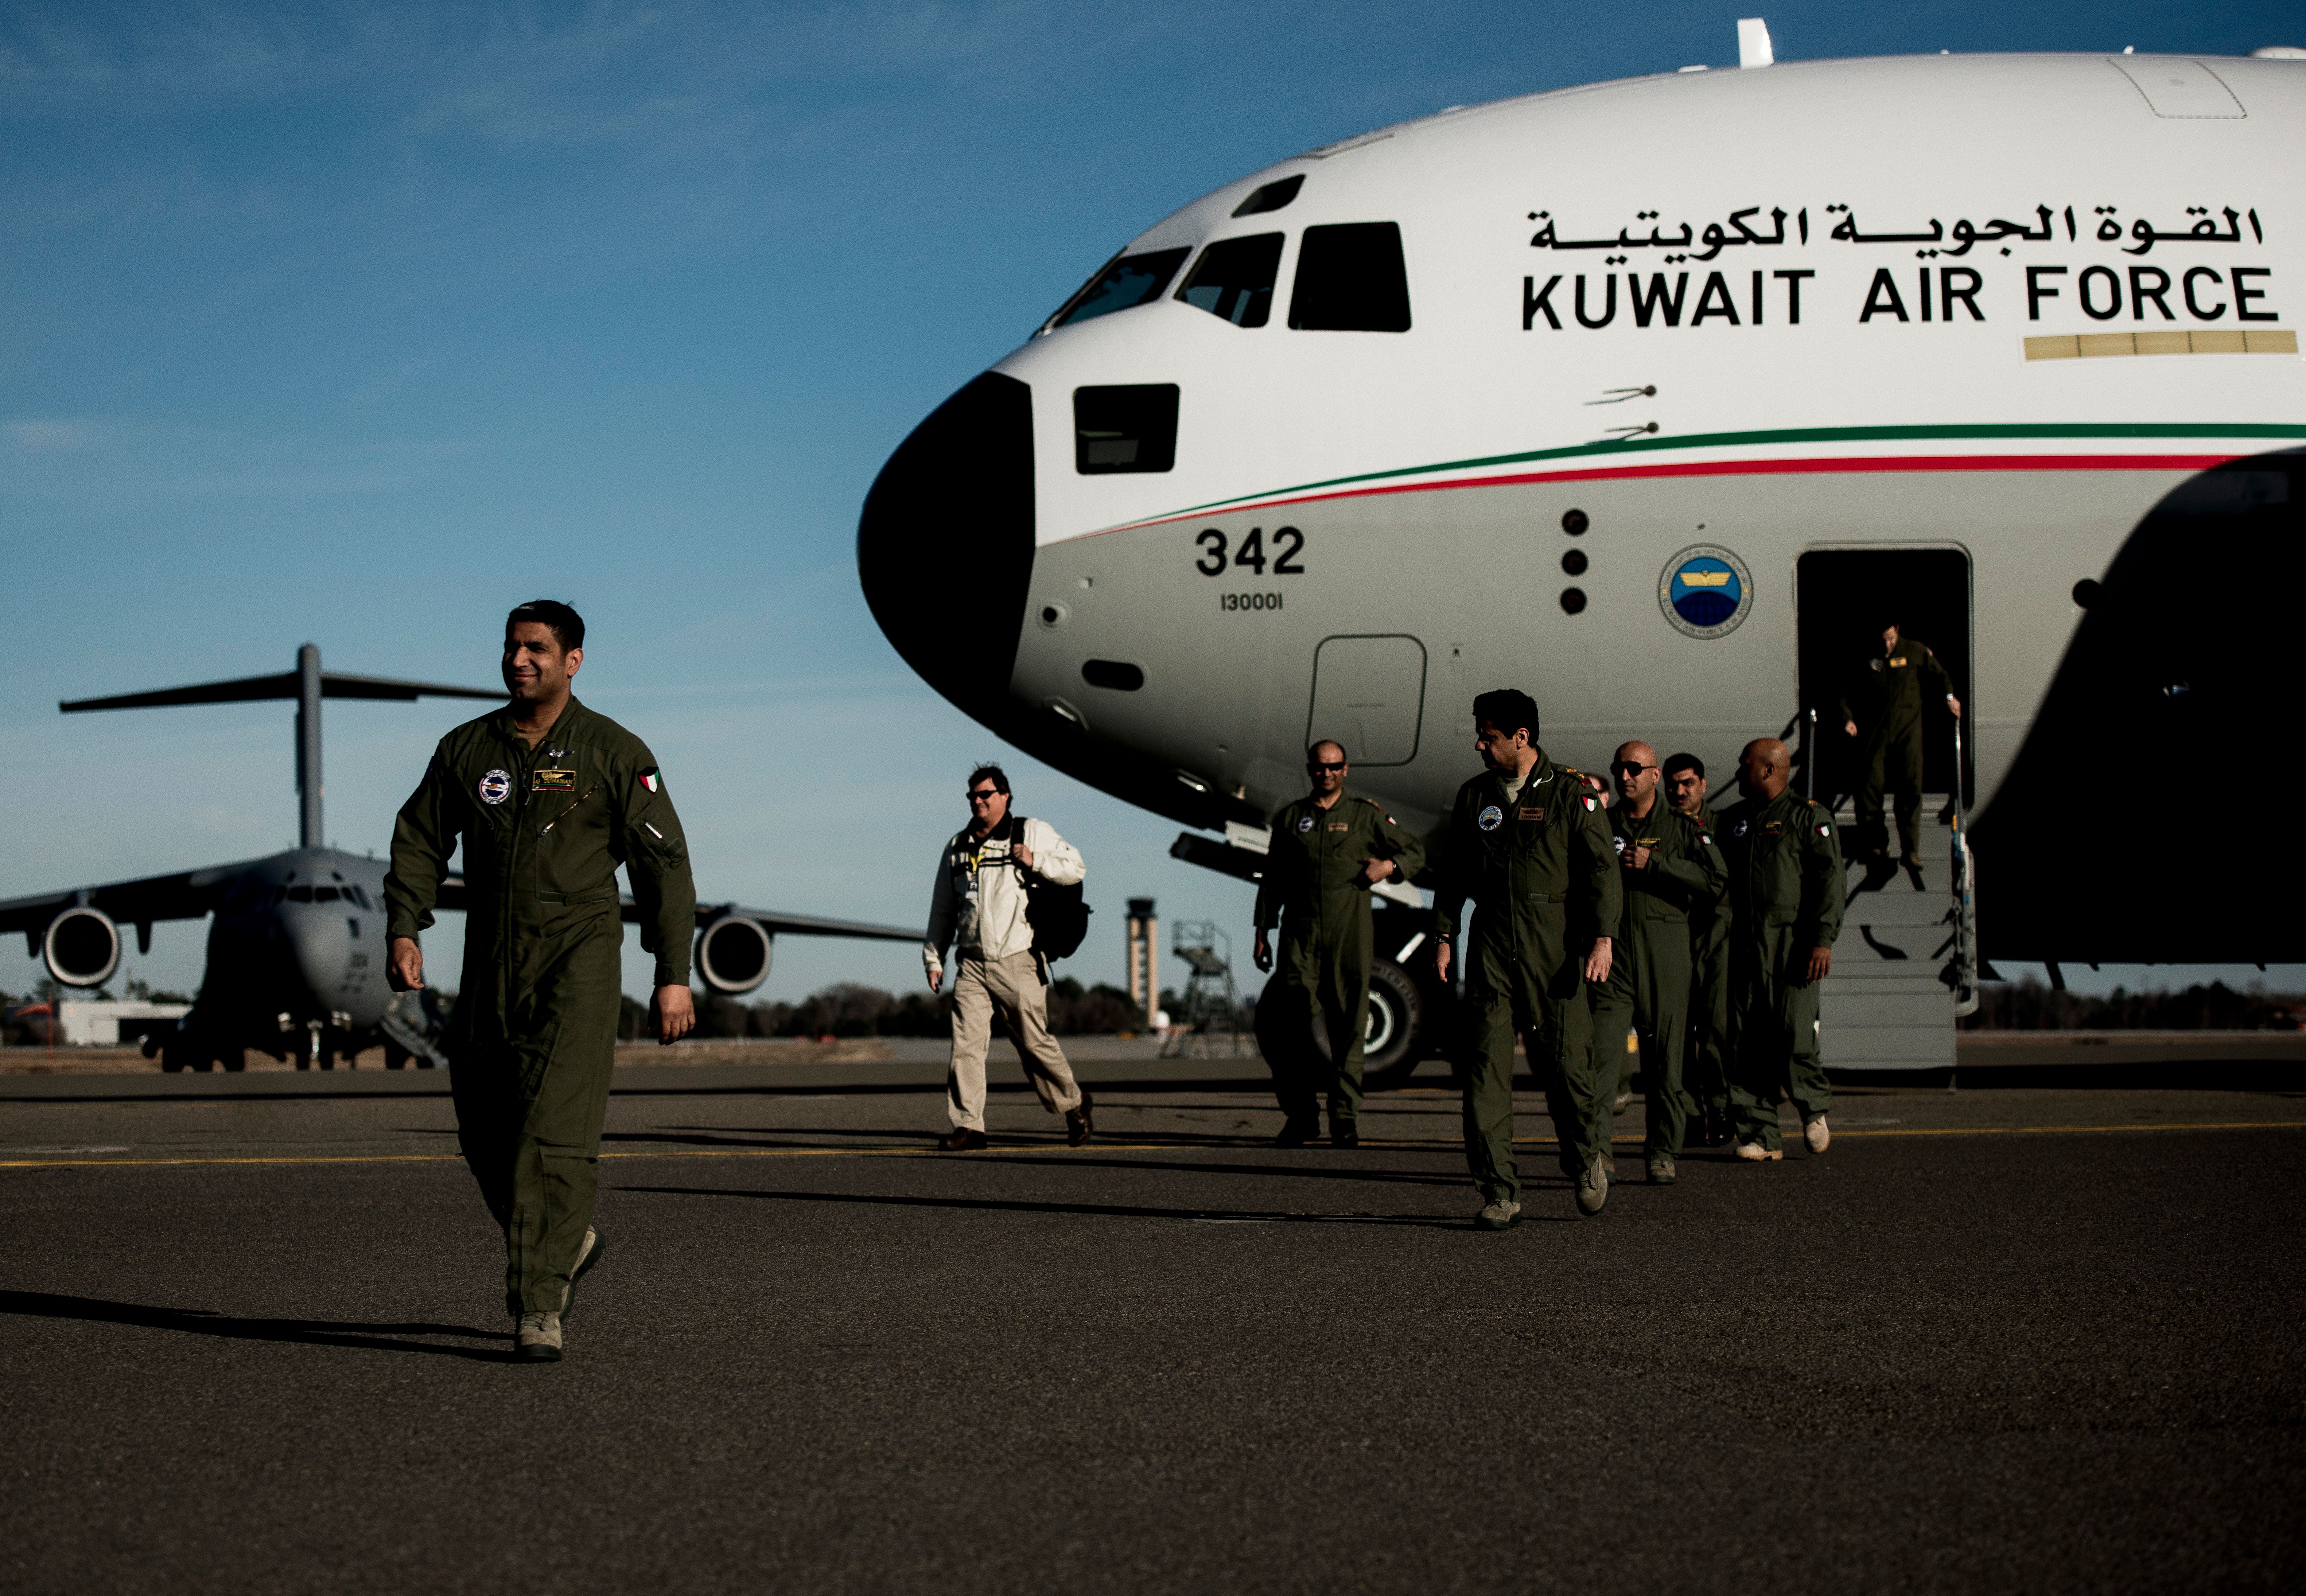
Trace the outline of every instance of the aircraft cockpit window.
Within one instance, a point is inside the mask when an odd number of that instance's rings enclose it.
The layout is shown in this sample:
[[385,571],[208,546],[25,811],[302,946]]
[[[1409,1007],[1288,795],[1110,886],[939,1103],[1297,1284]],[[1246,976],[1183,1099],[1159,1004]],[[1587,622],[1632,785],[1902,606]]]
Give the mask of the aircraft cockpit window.
[[354,901],[365,910],[372,907],[363,890],[357,885],[348,885],[344,890],[345,897]]
[[1288,323],[1296,329],[1404,332],[1411,328],[1411,311],[1398,225],[1385,222],[1318,226],[1306,228],[1301,242]]
[[1174,383],[1082,387],[1074,390],[1077,473],[1083,474],[1166,472],[1174,468],[1180,390]]
[[1304,182],[1304,175],[1299,174],[1261,186],[1252,192],[1231,214],[1234,218],[1277,210],[1290,204],[1297,195]]
[[1191,252],[1189,246],[1116,257],[1063,305],[1046,325],[1053,329],[1156,301]]
[[1285,235],[1275,233],[1218,241],[1209,245],[1174,297],[1240,327],[1255,328],[1268,324]]
[[340,894],[338,889],[331,886],[321,886],[315,889],[313,895],[314,900],[324,902],[338,900]]
[[313,889],[308,885],[297,885],[287,889],[286,897],[289,901],[310,902],[313,900]]
[[270,898],[271,904],[276,906],[286,900],[287,890],[285,886],[276,884],[272,889]]

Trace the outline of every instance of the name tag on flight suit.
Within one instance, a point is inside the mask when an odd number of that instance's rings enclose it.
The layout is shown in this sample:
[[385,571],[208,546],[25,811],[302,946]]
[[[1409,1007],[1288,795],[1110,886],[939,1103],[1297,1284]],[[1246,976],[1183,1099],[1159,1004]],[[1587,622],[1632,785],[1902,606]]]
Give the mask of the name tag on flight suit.
[[577,772],[573,770],[541,768],[533,772],[532,792],[574,792]]
[[1518,811],[1518,819],[1523,822],[1543,822],[1546,809],[1542,807],[1523,807]]

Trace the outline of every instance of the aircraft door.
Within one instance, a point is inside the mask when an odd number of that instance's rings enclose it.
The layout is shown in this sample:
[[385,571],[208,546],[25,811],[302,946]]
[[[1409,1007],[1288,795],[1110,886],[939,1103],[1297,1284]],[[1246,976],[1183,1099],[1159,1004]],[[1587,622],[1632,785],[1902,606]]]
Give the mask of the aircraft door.
[[1418,639],[1405,635],[1332,636],[1317,647],[1311,711],[1305,741],[1333,738],[1345,747],[1348,761],[1355,765],[1404,765],[1415,759],[1420,739],[1427,652]]
[[[1798,769],[1796,785],[1826,804],[1857,789],[1858,739],[1847,736],[1840,706],[1854,679],[1882,649],[1882,631],[1893,615],[1902,636],[1926,643],[1945,667],[1967,715],[1971,713],[1971,566],[1965,549],[1943,547],[1811,550],[1798,557],[1796,576],[1800,703],[1804,712],[1815,711],[1815,787],[1807,786],[1810,772]],[[1950,714],[1941,703],[1924,705],[1925,793],[1951,794],[1952,789],[1954,742]],[[1964,791],[1970,790],[1970,772],[1964,771]]]

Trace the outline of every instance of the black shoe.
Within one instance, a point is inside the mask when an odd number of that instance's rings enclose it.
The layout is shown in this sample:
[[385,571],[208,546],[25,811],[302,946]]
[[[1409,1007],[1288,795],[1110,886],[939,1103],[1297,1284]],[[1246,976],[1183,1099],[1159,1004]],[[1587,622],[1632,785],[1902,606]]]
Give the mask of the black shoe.
[[1288,1119],[1271,1144],[1276,1148],[1304,1148],[1319,1136],[1320,1125],[1318,1118],[1303,1120],[1298,1119]]
[[1356,1122],[1350,1120],[1341,1122],[1333,1120],[1330,1137],[1330,1144],[1333,1148],[1348,1149],[1359,1148],[1360,1143]]
[[1084,1088],[1081,1094],[1081,1101],[1077,1108],[1065,1114],[1069,1146],[1077,1148],[1089,1142],[1093,1137],[1093,1098]]
[[984,1150],[988,1145],[986,1136],[980,1131],[956,1128],[952,1132],[938,1140],[937,1146],[941,1150],[952,1151]]
[[577,1284],[598,1263],[605,1249],[605,1235],[595,1226],[588,1227],[586,1240],[564,1294],[564,1302],[561,1315],[565,1319],[573,1308],[574,1294]]

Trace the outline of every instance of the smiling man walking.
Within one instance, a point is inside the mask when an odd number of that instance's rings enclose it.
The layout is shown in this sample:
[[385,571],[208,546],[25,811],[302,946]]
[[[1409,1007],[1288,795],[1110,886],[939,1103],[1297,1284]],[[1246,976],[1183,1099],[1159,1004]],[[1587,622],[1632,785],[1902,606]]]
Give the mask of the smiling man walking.
[[661,1043],[674,1042],[695,1023],[688,973],[696,898],[681,827],[653,757],[638,738],[574,700],[570,686],[583,661],[584,621],[568,605],[542,599],[517,607],[508,616],[501,670],[512,703],[448,733],[397,821],[386,886],[389,977],[397,990],[423,986],[419,933],[431,925],[449,858],[462,837],[466,930],[461,986],[450,1028],[451,1083],[463,1154],[507,1240],[506,1301],[516,1321],[516,1356],[526,1361],[560,1359],[563,1321],[576,1282],[602,1257],[602,1235],[593,1225],[598,1159],[620,1007],[623,935],[616,867],[628,867],[645,949],[655,953],[653,1017]]

